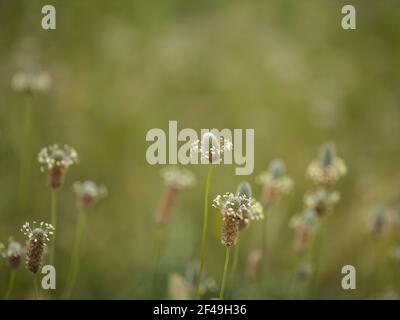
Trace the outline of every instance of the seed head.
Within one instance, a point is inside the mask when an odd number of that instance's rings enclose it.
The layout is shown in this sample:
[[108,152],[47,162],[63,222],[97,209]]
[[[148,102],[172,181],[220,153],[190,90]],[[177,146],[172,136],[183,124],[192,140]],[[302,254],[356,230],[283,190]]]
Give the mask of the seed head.
[[73,190],[77,196],[78,204],[84,209],[88,208],[95,203],[100,199],[106,197],[108,193],[107,188],[103,185],[98,185],[94,182],[89,180],[82,182],[75,182],[73,186]]
[[11,236],[8,241],[9,241],[8,247],[6,249],[3,244],[0,243],[0,254],[6,259],[8,264],[11,269],[16,270],[20,265],[22,258],[23,252],[24,252],[23,248],[20,243],[15,241]]
[[28,239],[26,253],[26,265],[27,269],[33,273],[37,273],[42,265],[44,250],[45,247],[50,240],[48,236],[52,235],[55,229],[52,225],[47,223],[41,222],[38,224],[34,221],[31,228],[30,223],[26,222],[22,227],[21,232],[26,235]]
[[203,135],[202,139],[194,142],[191,147],[191,157],[199,153],[201,154],[202,159],[204,159],[209,163],[220,163],[222,155],[226,152],[231,151],[233,146],[231,141],[222,137],[221,136],[219,140],[213,132],[208,132]]
[[65,178],[65,174],[69,167],[70,166],[78,162],[78,155],[76,151],[71,147],[65,144],[64,148],[60,148],[57,144],[51,146],[43,148],[38,155],[38,161],[41,165],[41,171],[48,170],[49,185],[54,189],[59,188],[64,182]]
[[347,173],[347,169],[344,161],[340,158],[336,156],[336,151],[335,147],[331,142],[322,146],[320,150],[319,158],[311,162],[307,170],[307,175],[317,184],[326,187],[330,187],[334,186],[339,179]]
[[293,185],[293,180],[286,175],[286,169],[285,165],[283,161],[279,159],[274,159],[270,164],[268,170],[261,173],[257,178],[257,182],[263,186],[261,201],[263,205],[268,205],[273,203],[283,194],[288,193],[292,189]]
[[323,189],[320,189],[316,191],[317,192],[306,194],[304,200],[307,208],[314,210],[319,216],[329,215],[333,212],[334,206],[340,199],[339,193],[335,191],[329,192]]
[[242,194],[235,195],[231,193],[227,193],[224,195],[219,195],[214,199],[213,204],[214,207],[219,209],[223,216],[223,220],[221,234],[221,243],[227,246],[231,246],[236,243],[239,229],[240,222],[243,220],[247,221],[246,225],[251,220],[258,220],[263,218],[262,207],[255,199]]
[[12,89],[18,92],[32,93],[37,92],[43,92],[48,90],[51,86],[52,79],[51,79],[50,75],[46,72],[31,69],[29,70],[16,72],[12,78],[11,85]]

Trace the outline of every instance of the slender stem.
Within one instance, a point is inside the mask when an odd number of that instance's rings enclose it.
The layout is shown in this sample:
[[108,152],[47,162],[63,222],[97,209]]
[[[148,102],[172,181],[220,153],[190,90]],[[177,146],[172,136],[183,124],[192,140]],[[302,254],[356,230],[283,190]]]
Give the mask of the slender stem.
[[209,191],[211,182],[213,164],[208,164],[208,172],[206,184],[205,188],[204,201],[204,211],[203,220],[202,235],[200,249],[200,264],[195,295],[196,299],[200,299],[200,291],[202,276],[203,276],[206,247],[207,230],[208,224]]
[[261,224],[262,229],[261,236],[261,247],[262,253],[261,264],[260,269],[262,278],[259,283],[260,283],[261,292],[260,293],[262,297],[263,290],[266,280],[267,269],[266,271],[267,262],[268,240],[268,219],[269,221],[267,214],[269,208],[267,204],[265,207],[264,218]]
[[157,291],[157,283],[159,270],[159,266],[162,252],[165,244],[166,242],[166,233],[167,235],[166,229],[165,231],[166,226],[159,226],[161,227],[156,230],[155,245],[155,249],[154,264],[153,274],[150,289],[155,295]]
[[27,184],[29,180],[30,168],[32,160],[31,157],[31,153],[32,147],[31,147],[32,107],[32,97],[29,93],[25,98],[25,108],[23,117],[22,130],[22,137],[20,155],[20,172],[19,193],[19,197],[21,212],[24,212],[26,209],[26,196],[28,195],[27,188]]
[[39,300],[39,295],[38,280],[38,274],[34,274],[33,277],[34,286],[35,294],[35,299],[38,300]]
[[227,273],[229,263],[230,251],[230,247],[227,247],[226,250],[225,261],[224,265],[224,269],[222,277],[220,290],[219,299],[223,299],[224,295],[225,287],[226,283]]
[[310,251],[310,263],[312,270],[311,274],[310,274],[307,293],[308,297],[308,299],[313,299],[314,292],[315,288],[315,285],[318,274],[319,268],[319,264],[318,257],[321,240],[321,236],[323,225],[323,220],[321,220],[316,230]]
[[73,253],[71,260],[69,275],[69,282],[67,291],[65,297],[67,299],[69,298],[74,288],[79,270],[80,260],[80,246],[83,233],[86,223],[86,212],[78,205],[78,214],[76,228]]
[[234,246],[232,267],[231,270],[230,276],[231,290],[234,291],[234,284],[236,283],[235,279],[238,263],[239,257],[239,253],[240,243],[239,238],[238,240],[235,246]]
[[[57,232],[57,225],[56,227],[57,219],[57,212],[56,208],[57,204],[56,200],[56,191],[53,189],[51,189],[51,222],[52,226],[56,229]],[[53,237],[50,254],[50,264],[54,266],[55,260],[56,237],[56,232],[54,232]]]
[[4,300],[8,300],[13,289],[16,275],[16,271],[14,270],[12,270],[10,274],[9,284],[8,285],[7,290],[5,295]]

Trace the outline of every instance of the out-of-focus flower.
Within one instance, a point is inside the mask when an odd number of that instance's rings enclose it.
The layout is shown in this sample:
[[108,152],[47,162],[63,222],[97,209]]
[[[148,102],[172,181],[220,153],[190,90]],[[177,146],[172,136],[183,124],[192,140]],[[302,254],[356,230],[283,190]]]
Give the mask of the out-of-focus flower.
[[200,153],[202,159],[204,159],[209,163],[220,163],[222,159],[221,159],[224,153],[232,150],[233,145],[231,141],[222,137],[221,136],[219,140],[213,132],[208,132],[203,135],[201,141],[197,140],[192,144],[190,152],[192,157]]
[[94,182],[89,180],[82,182],[75,182],[73,186],[73,190],[77,196],[78,204],[81,208],[85,209],[89,207],[95,203],[100,199],[106,197],[108,193],[107,188],[103,185],[98,185]]
[[262,253],[262,249],[254,249],[248,254],[246,262],[245,275],[247,279],[251,280],[255,280],[258,276],[261,270]]
[[14,74],[11,81],[11,85],[12,89],[18,92],[33,93],[33,92],[46,91],[51,87],[52,80],[49,73],[32,69],[25,71],[19,71]]
[[219,195],[214,199],[213,204],[215,208],[219,209],[223,216],[223,220],[221,234],[221,243],[226,246],[233,246],[237,241],[240,221],[246,218],[250,220],[258,220],[263,218],[262,207],[254,198],[250,198],[245,195],[235,195],[231,193],[227,193],[223,195]]
[[50,240],[50,235],[52,235],[55,229],[52,225],[47,223],[41,222],[38,224],[34,221],[31,228],[30,223],[26,222],[22,227],[21,232],[28,237],[28,241],[26,251],[26,265],[27,269],[33,273],[37,273],[41,266],[43,261],[44,249],[47,244]]
[[5,246],[0,243],[0,253],[6,260],[10,268],[14,270],[18,269],[20,265],[22,258],[23,252],[23,248],[20,243],[15,241],[11,236],[8,241],[9,241],[8,247],[6,249]]
[[287,193],[292,189],[293,185],[293,180],[286,175],[286,167],[283,161],[279,159],[276,159],[271,162],[267,171],[261,173],[257,178],[257,182],[261,184],[263,188],[261,198],[261,204],[266,205],[273,204],[282,194]]
[[394,248],[393,253],[393,258],[396,265],[400,266],[400,246],[398,246]]
[[[186,281],[190,284],[192,294],[194,297],[195,289],[195,288],[197,284],[199,269],[199,263],[193,263],[193,262],[188,264],[186,268],[185,277]],[[217,286],[215,280],[211,277],[206,277],[204,273],[203,273],[200,286],[200,293],[202,296],[215,293]]]
[[306,207],[312,209],[320,216],[328,215],[332,213],[335,205],[340,199],[339,193],[335,191],[329,192],[323,189],[320,189],[315,192],[307,194],[304,199]]
[[69,167],[70,166],[78,162],[78,155],[76,151],[71,147],[65,144],[64,148],[60,148],[57,144],[51,146],[43,148],[38,155],[38,161],[41,165],[41,170],[43,171],[48,170],[49,185],[54,189],[59,188],[64,182],[65,178],[65,174]]
[[339,179],[348,172],[344,161],[336,155],[336,150],[335,145],[331,143],[326,144],[322,145],[320,149],[319,158],[311,162],[307,170],[307,175],[317,184],[326,187],[330,187],[334,186]]
[[383,207],[377,207],[372,213],[370,217],[372,219],[370,220],[371,226],[371,230],[373,234],[378,236],[383,234],[389,231],[391,227],[396,221],[397,220],[394,211],[389,208]]
[[314,210],[310,209],[306,209],[303,213],[295,216],[290,220],[290,226],[295,230],[294,243],[294,248],[296,251],[303,252],[308,246],[316,230],[318,222],[318,214]]
[[168,294],[170,299],[175,300],[188,300],[192,298],[191,293],[192,293],[192,289],[190,285],[184,277],[176,273],[174,273],[169,276],[168,283]]
[[181,191],[186,188],[193,186],[196,182],[195,177],[191,171],[186,169],[183,169],[173,166],[162,169],[161,174],[165,183],[165,188],[158,208],[155,215],[155,220],[156,224],[163,224],[167,223],[170,219],[172,215],[172,210],[175,205],[178,196]]
[[311,265],[309,264],[301,264],[297,267],[296,271],[296,275],[297,279],[301,281],[305,281],[309,278],[313,271],[313,269]]

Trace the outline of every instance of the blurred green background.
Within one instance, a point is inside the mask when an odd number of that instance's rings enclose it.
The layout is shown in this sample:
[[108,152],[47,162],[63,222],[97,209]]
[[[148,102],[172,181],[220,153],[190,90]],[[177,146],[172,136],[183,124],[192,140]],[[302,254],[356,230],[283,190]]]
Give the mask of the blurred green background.
[[[255,128],[255,171],[248,177],[234,176],[234,166],[219,166],[214,172],[211,196],[234,190],[241,180],[248,179],[258,197],[260,187],[254,184],[256,175],[266,169],[270,160],[279,156],[286,162],[289,175],[295,180],[295,189],[276,205],[270,215],[269,227],[268,298],[287,298],[287,280],[293,269],[292,231],[288,226],[289,217],[303,209],[303,194],[314,186],[305,176],[306,165],[317,155],[320,144],[326,141],[335,141],[339,155],[347,162],[349,173],[337,186],[343,198],[330,218],[322,241],[317,290],[319,298],[349,299],[393,297],[400,286],[393,279],[389,248],[400,242],[399,229],[389,240],[372,238],[369,231],[369,214],[377,206],[393,200],[399,194],[400,84],[400,4],[397,0],[374,1],[350,1],[357,8],[357,30],[344,31],[341,27],[341,7],[349,1],[310,0],[250,1],[184,1],[180,0],[120,1],[51,1],[57,11],[57,30],[47,32],[41,28],[41,8],[50,1],[32,0],[0,0],[0,241],[5,243],[10,234],[21,243],[25,241],[19,229],[25,221],[50,219],[50,194],[45,175],[40,172],[36,156],[42,147],[55,143],[72,145],[79,152],[80,164],[70,167],[64,187],[58,192],[59,216],[57,235],[57,292],[63,291],[71,253],[76,217],[75,199],[70,187],[75,180],[91,179],[107,185],[110,194],[90,211],[82,245],[81,267],[77,284],[72,297],[80,299],[122,299],[167,298],[167,284],[170,273],[184,274],[188,264],[197,259],[202,220],[203,194],[206,172],[205,166],[191,166],[199,181],[196,186],[182,193],[168,228],[168,241],[161,259],[157,292],[149,293],[154,251],[155,226],[152,218],[163,189],[159,166],[152,166],[146,163],[146,132],[152,128],[168,129],[168,120],[178,120],[178,128]],[[33,125],[31,139],[31,168],[29,177],[26,209],[22,212],[18,199],[24,95],[11,90],[10,81],[16,70],[36,66],[50,73],[54,82],[50,91],[33,96]],[[260,245],[260,228],[254,223],[242,238],[236,288],[228,297],[247,299],[254,298],[257,284],[248,282],[243,275],[247,253]],[[207,275],[219,283],[223,265],[224,249],[219,240],[219,224],[222,216],[213,208],[206,263]],[[18,272],[13,298],[30,299],[33,293],[31,274],[22,267]],[[357,290],[341,290],[341,267],[348,263],[357,268]],[[0,262],[0,295],[5,289],[10,273],[3,258]]]

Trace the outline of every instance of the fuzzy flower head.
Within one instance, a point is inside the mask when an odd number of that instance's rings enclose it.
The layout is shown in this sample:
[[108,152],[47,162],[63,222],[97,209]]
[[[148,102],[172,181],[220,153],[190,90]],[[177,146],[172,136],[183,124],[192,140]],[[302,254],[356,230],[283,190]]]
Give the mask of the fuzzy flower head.
[[38,157],[38,161],[41,166],[41,171],[48,170],[49,183],[52,188],[55,189],[61,186],[64,182],[66,172],[70,166],[78,162],[78,155],[74,148],[67,145],[61,148],[56,144],[44,148],[39,152]]
[[200,153],[202,161],[203,159],[207,163],[220,163],[222,157],[224,153],[232,150],[233,145],[230,140],[223,137],[218,138],[215,134],[211,132],[206,132],[202,137],[201,142],[199,139],[192,144],[190,152],[192,157]]
[[23,248],[20,243],[15,241],[11,236],[8,241],[9,241],[8,247],[6,248],[5,249],[4,245],[0,244],[0,254],[6,259],[8,264],[10,268],[14,270],[18,269],[19,266],[21,262],[23,253]]
[[290,221],[290,225],[295,231],[294,243],[294,247],[296,251],[304,251],[309,244],[312,238],[315,233],[318,223],[318,215],[315,211],[311,209],[307,209],[302,213],[293,217]]
[[334,206],[340,199],[339,193],[335,191],[329,192],[323,189],[319,189],[319,190],[313,193],[307,194],[304,199],[306,207],[311,209],[315,211],[319,216],[329,215],[333,212]]
[[[243,218],[239,222],[239,230],[243,230],[247,228],[250,224],[250,220],[257,220],[262,217],[263,213],[262,215],[263,210],[262,205],[253,198],[252,197],[252,190],[251,185],[246,181],[242,181],[237,188],[236,193],[236,197],[240,197],[245,198],[251,201],[252,203],[250,211],[245,208],[242,211]],[[254,217],[258,217],[259,218],[254,218]]]
[[162,168],[161,174],[166,184],[166,185],[171,186],[177,189],[184,189],[192,186],[196,183],[196,179],[192,172],[190,170],[176,167],[177,166],[171,166],[163,169]]
[[323,144],[320,149],[319,158],[312,161],[307,170],[307,174],[316,184],[327,187],[331,187],[335,185],[338,180],[347,173],[347,169],[344,161],[336,155],[336,150],[335,145],[331,143]]
[[377,207],[372,213],[370,217],[370,226],[371,230],[374,235],[379,236],[384,234],[390,231],[390,230],[397,221],[398,223],[398,218],[396,215],[395,211],[390,208],[384,207]]
[[78,203],[81,207],[85,209],[89,207],[95,203],[100,199],[106,197],[108,193],[107,188],[103,185],[98,185],[94,182],[89,180],[82,182],[75,182],[73,186],[73,190],[77,197]]
[[220,210],[223,216],[223,220],[221,234],[221,243],[226,246],[231,246],[236,244],[241,220],[258,220],[263,218],[262,207],[255,199],[247,197],[246,195],[235,195],[231,193],[227,193],[224,195],[219,195],[214,199],[213,204],[214,207]]
[[12,89],[18,92],[32,93],[37,92],[43,92],[48,90],[51,86],[52,80],[49,73],[32,69],[29,70],[16,72],[12,78],[11,85]]
[[275,202],[278,197],[282,194],[288,193],[292,189],[293,185],[293,180],[286,175],[286,167],[284,162],[279,159],[275,159],[270,163],[267,171],[261,173],[257,178],[257,182],[263,186],[262,197],[262,203],[265,205]]
[[32,227],[27,221],[22,227],[21,231],[26,235],[28,239],[26,251],[26,265],[27,269],[33,273],[37,273],[42,265],[44,250],[45,247],[50,240],[50,235],[52,235],[55,229],[52,225],[47,223],[41,222],[38,224],[35,222],[32,223]]

